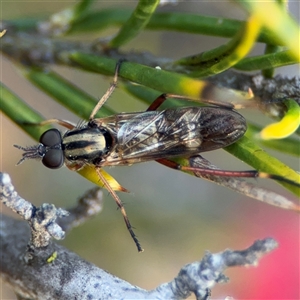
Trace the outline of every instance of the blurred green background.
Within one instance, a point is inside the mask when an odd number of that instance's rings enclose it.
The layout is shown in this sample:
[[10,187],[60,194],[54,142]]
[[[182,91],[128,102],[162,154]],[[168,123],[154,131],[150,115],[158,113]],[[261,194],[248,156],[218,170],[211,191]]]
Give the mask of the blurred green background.
[[[123,219],[113,200],[105,190],[105,204],[102,213],[72,231],[62,243],[71,250],[109,272],[142,288],[151,289],[162,283],[172,280],[184,264],[201,259],[205,251],[218,252],[227,248],[236,249],[246,248],[256,239],[272,236],[279,242],[280,248],[263,259],[258,268],[239,268],[229,269],[226,273],[231,279],[230,283],[216,286],[212,292],[212,299],[220,299],[230,295],[236,299],[299,299],[299,215],[263,204],[213,184],[164,167],[154,162],[150,162],[129,167],[106,168],[123,186],[130,190],[130,194],[120,194],[121,199],[125,202],[127,212],[145,252],[139,254],[125,227]],[[21,156],[21,152],[11,146],[15,144],[26,146],[36,143],[2,114],[1,116],[1,171],[9,173],[16,188],[21,196],[37,205],[44,202],[49,202],[61,207],[71,207],[82,194],[93,185],[80,176],[64,168],[57,171],[44,168],[42,164],[34,161],[27,161],[20,166],[15,166]],[[194,35],[182,33],[145,31],[124,48],[151,52],[159,56],[178,58],[210,49],[225,42],[225,39]],[[58,118],[77,122],[78,118],[23,79],[11,61],[1,56],[1,81],[47,118]],[[158,11],[175,11],[188,12],[239,19],[246,19],[246,14],[232,3],[225,1],[210,2],[194,1],[183,1],[176,5],[162,6]],[[57,12],[72,2],[26,1],[1,2],[1,19],[6,19]],[[65,67],[55,67],[55,70],[95,97],[101,97],[109,86],[110,78],[69,69]],[[131,100],[129,96],[121,90],[117,90],[109,101],[109,106],[119,111],[137,111],[146,109],[143,105]],[[222,150],[203,155],[219,167],[236,170],[249,168]],[[135,7],[136,2],[118,1],[120,2],[98,1],[93,5],[99,9],[106,7]],[[286,68],[277,69],[277,73],[291,75],[299,75],[298,65]],[[299,165],[299,159],[272,153],[294,168]],[[1,284],[1,299],[17,299],[7,286]],[[257,184],[270,187],[284,194],[288,194],[274,183],[258,179]],[[290,10],[299,20],[300,2],[291,2]],[[117,29],[112,28],[93,37],[103,37],[115,33]],[[243,112],[251,119],[257,121],[256,112]],[[261,44],[255,51],[262,51],[263,47]],[[2,208],[2,212],[10,214],[6,209]]]

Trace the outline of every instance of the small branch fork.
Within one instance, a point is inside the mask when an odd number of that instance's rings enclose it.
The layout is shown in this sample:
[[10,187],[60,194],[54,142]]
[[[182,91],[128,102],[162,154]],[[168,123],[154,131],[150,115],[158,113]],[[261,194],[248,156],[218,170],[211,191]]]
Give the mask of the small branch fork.
[[[1,202],[13,211],[21,216],[24,220],[28,222],[31,232],[31,237],[27,247],[29,251],[34,249],[47,247],[50,244],[51,238],[59,240],[64,239],[65,235],[65,230],[69,230],[83,222],[87,218],[101,211],[102,207],[102,192],[98,188],[92,190],[84,195],[79,201],[78,205],[74,208],[70,210],[72,214],[65,210],[60,208],[56,208],[53,204],[44,203],[40,207],[36,207],[32,204],[19,196],[11,182],[9,175],[5,173],[0,173],[0,188]],[[57,223],[57,219],[61,218],[65,217],[63,221]]]
[[[217,283],[224,283],[229,281],[229,278],[223,274],[223,271],[229,267],[238,266],[256,266],[260,257],[275,249],[278,245],[276,241],[271,238],[267,238],[267,239],[255,241],[250,247],[244,250],[240,251],[226,250],[222,252],[214,254],[207,252],[201,261],[194,262],[186,265],[180,270],[178,276],[172,281],[155,289],[158,291],[162,291],[165,285],[171,286],[180,296],[180,299],[184,299],[190,296],[192,291],[196,296],[196,300],[204,299],[208,299],[210,295],[210,288],[214,286]],[[172,299],[171,294],[168,299]]]
[[[216,283],[229,281],[223,273],[228,267],[237,266],[257,266],[259,258],[275,249],[278,245],[276,241],[271,238],[256,241],[247,249],[240,251],[226,250],[217,254],[206,253],[201,261],[194,262],[183,267],[172,281],[165,283],[150,291],[146,291],[112,275],[101,269],[83,260],[79,256],[50,241],[51,237],[63,239],[64,233],[61,229],[69,230],[102,209],[102,191],[94,189],[84,195],[80,200],[78,206],[72,209],[69,215],[63,209],[56,209],[48,203],[37,208],[19,196],[15,190],[8,174],[0,173],[0,195],[2,203],[16,212],[28,222],[31,230],[37,232],[31,238],[27,226],[24,226],[24,221],[15,220],[4,215],[1,216],[0,244],[1,260],[0,270],[2,278],[10,285],[20,299],[108,299],[185,299],[194,293],[199,300],[209,298],[210,290]],[[60,225],[55,222],[56,218],[64,216]],[[30,239],[30,259],[28,259],[28,243]]]
[[28,246],[30,249],[46,247],[49,243],[51,238],[52,237],[59,240],[65,238],[65,232],[61,228],[56,222],[57,218],[63,217],[68,215],[68,212],[64,210],[59,208],[57,209],[54,205],[46,203],[37,208],[32,204],[19,196],[11,183],[9,175],[1,172],[1,202],[4,204],[14,212],[18,214],[26,221],[27,221],[31,229],[31,238]]

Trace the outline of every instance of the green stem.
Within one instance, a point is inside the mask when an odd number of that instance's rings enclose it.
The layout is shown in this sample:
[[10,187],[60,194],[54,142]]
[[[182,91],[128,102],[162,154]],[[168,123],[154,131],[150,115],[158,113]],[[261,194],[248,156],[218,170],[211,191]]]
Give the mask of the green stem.
[[112,48],[118,48],[126,43],[132,39],[140,33],[148,23],[151,17],[155,11],[158,4],[159,4],[159,0],[140,0],[136,8],[127,21],[121,28],[117,35],[109,42],[108,46]]
[[268,54],[261,55],[253,57],[245,58],[239,62],[233,67],[236,69],[246,71],[262,70],[290,65],[298,63],[297,62],[297,61],[289,50],[285,50],[280,52]]
[[44,118],[32,108],[28,105],[16,95],[9,90],[4,84],[0,83],[0,109],[15,123],[32,137],[36,140],[38,140],[43,132],[45,131],[45,127],[29,125],[25,123],[38,123],[44,120]]
[[[54,72],[45,72],[41,70],[29,70],[24,72],[25,76],[34,84],[67,108],[82,118],[87,119],[95,106],[98,100],[92,97],[88,94],[71,83],[56,73]],[[101,110],[97,116],[102,117],[113,114],[113,111],[104,106]]]

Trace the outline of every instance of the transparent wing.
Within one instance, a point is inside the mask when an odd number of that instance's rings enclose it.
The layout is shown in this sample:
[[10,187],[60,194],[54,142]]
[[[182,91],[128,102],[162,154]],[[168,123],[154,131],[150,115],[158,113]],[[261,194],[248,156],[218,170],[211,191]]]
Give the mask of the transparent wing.
[[123,117],[118,126],[120,129],[116,131],[117,135],[117,145],[108,157],[103,165],[124,164],[128,164],[161,158],[168,158],[178,156],[189,156],[201,152],[224,147],[232,143],[242,136],[246,129],[245,119],[239,114],[231,110],[209,107],[188,107],[184,108],[169,109],[162,111],[151,111],[142,113],[134,114],[125,121]]

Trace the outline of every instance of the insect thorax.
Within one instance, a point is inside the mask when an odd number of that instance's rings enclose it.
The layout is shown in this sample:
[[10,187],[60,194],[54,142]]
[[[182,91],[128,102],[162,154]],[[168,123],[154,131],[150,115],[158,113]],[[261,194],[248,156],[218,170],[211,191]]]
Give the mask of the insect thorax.
[[62,145],[64,152],[66,160],[73,161],[89,162],[98,165],[101,161],[103,156],[107,154],[111,148],[113,143],[113,139],[111,134],[105,128],[97,127],[91,128],[90,126],[85,128],[77,128],[73,130],[68,131],[64,136]]

